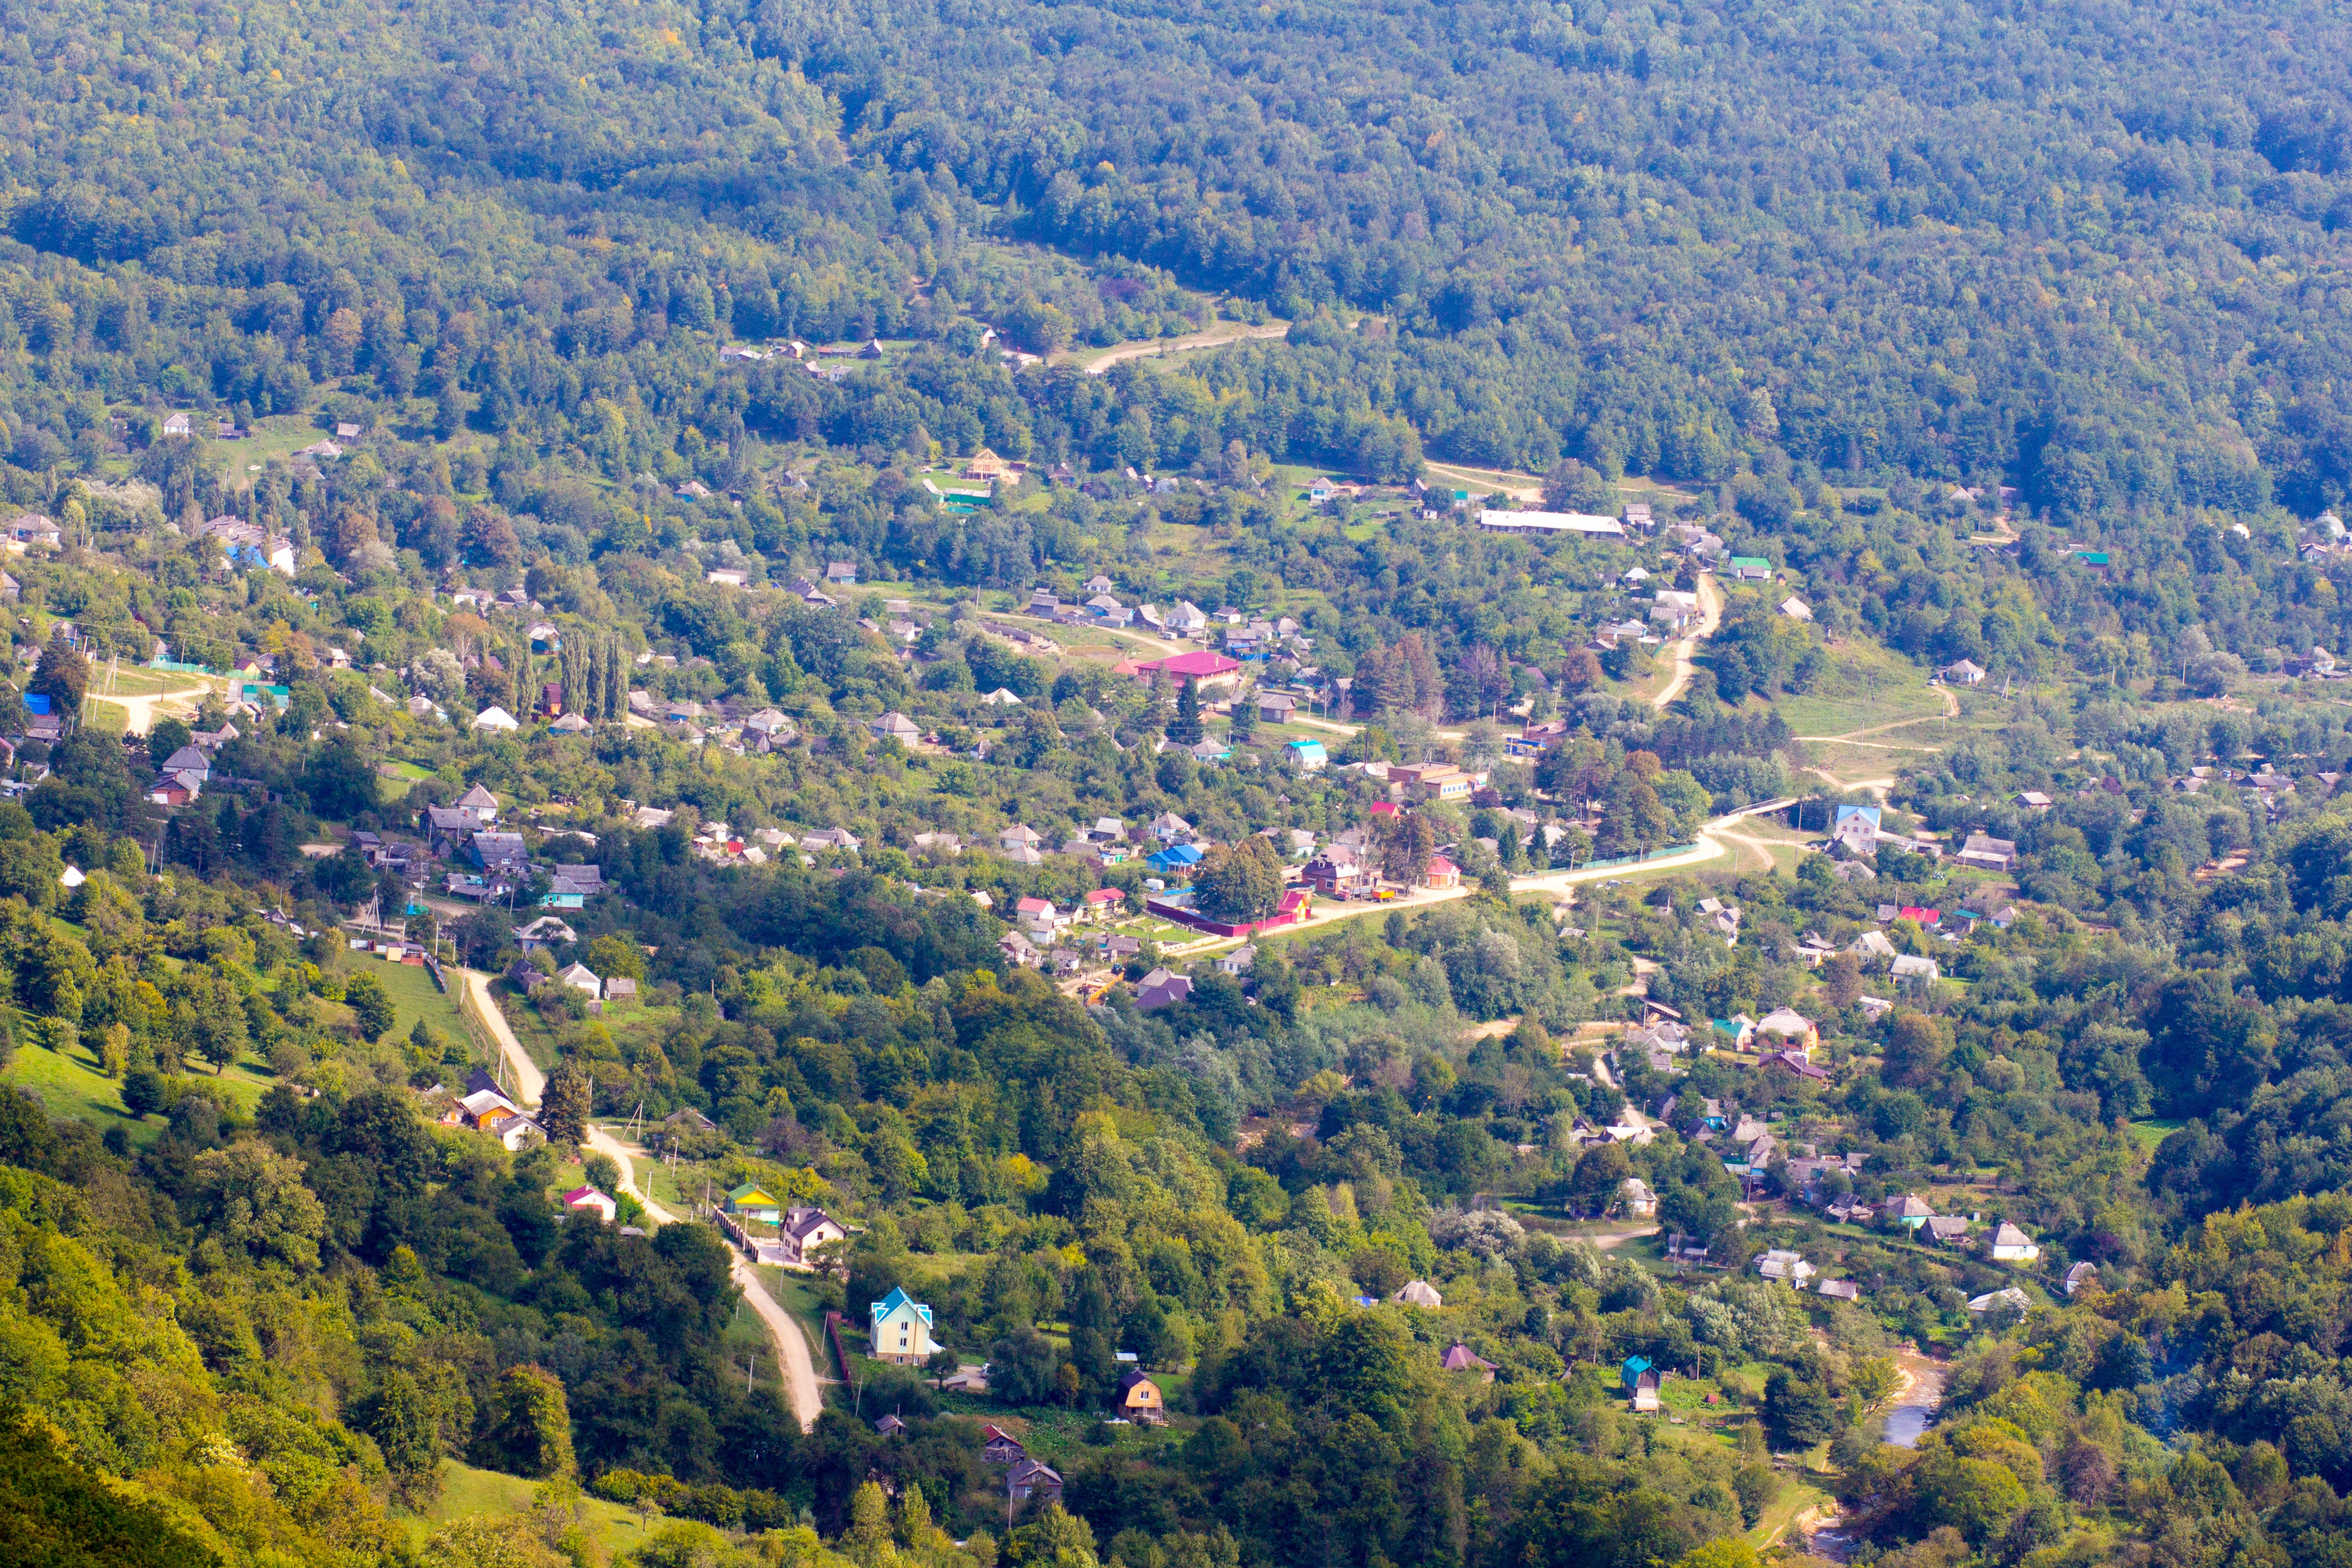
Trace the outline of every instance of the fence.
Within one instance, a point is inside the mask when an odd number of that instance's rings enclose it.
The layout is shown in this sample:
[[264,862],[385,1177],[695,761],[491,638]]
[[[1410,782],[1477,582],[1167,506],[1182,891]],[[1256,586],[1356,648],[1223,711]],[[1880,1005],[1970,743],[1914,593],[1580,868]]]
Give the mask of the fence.
[[1660,858],[1688,852],[1696,848],[1695,843],[1645,852],[1637,855],[1591,860],[1573,869],[1580,871],[1607,869],[1641,864]]
[[825,1313],[824,1327],[828,1346],[835,1359],[841,1381],[845,1384],[853,1383],[850,1361],[840,1333],[842,1316],[838,1312],[829,1311]]

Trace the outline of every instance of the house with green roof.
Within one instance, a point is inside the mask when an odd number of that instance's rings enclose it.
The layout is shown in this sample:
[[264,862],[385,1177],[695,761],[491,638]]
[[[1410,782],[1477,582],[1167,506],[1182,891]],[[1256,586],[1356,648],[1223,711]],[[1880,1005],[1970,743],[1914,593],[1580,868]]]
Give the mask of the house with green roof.
[[1737,580],[1767,580],[1773,575],[1769,561],[1760,557],[1729,557],[1728,566]]

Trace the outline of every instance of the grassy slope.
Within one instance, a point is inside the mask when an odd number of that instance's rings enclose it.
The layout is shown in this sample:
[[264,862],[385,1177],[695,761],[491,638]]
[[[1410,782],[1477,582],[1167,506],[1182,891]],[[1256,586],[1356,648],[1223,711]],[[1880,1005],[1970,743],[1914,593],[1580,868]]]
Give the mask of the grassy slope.
[[[424,1517],[411,1521],[414,1537],[420,1545],[435,1528],[456,1520],[480,1515],[515,1519],[530,1513],[539,1482],[471,1467],[453,1460],[443,1463],[443,1490]],[[583,1495],[583,1519],[592,1541],[606,1555],[635,1550],[648,1538],[634,1512],[619,1505]],[[657,1531],[663,1519],[656,1514],[651,1521]]]
[[[1840,736],[1911,719],[1941,716],[1943,702],[1917,665],[1866,638],[1850,636],[1830,651],[1822,674],[1811,693],[1780,697],[1774,706],[1799,736]],[[1913,743],[1907,731],[1885,738]]]

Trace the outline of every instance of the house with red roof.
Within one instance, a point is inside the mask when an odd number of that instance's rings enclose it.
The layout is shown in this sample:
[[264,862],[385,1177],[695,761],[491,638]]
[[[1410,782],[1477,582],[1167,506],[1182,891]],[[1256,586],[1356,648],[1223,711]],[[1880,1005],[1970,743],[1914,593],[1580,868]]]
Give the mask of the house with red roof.
[[567,1211],[576,1213],[593,1213],[604,1223],[610,1224],[616,1218],[617,1207],[615,1199],[593,1186],[584,1186],[562,1194],[562,1201]]
[[1426,890],[1445,890],[1458,886],[1461,880],[1460,869],[1454,862],[1443,856],[1433,856],[1423,868],[1421,884]]
[[1081,918],[1096,922],[1116,918],[1124,909],[1125,895],[1120,890],[1114,888],[1098,888],[1087,894],[1081,902]]
[[1910,920],[1919,925],[1923,930],[1930,930],[1936,927],[1939,922],[1939,911],[1934,908],[1925,908],[1915,906],[1904,906],[1898,910],[1896,919],[1901,920]]

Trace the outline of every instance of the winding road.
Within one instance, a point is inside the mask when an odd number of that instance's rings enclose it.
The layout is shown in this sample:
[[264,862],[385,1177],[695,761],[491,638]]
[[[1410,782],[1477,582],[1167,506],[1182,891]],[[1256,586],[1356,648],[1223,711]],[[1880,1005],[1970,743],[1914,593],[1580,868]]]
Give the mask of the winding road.
[[[800,1326],[769,1294],[750,1260],[730,1246],[731,1276],[768,1332],[783,1375],[792,1408],[803,1431],[812,1430],[824,1405],[809,1339]],[[544,1098],[545,1076],[525,1051],[488,990],[489,975],[468,969],[460,971],[476,1017],[489,1030],[509,1070],[518,1102],[534,1107]],[[603,1128],[590,1126],[585,1146],[613,1158],[620,1172],[619,1187],[640,1203],[654,1224],[677,1223],[681,1218],[653,1198],[635,1180],[635,1161],[646,1152],[625,1144]]]
[[[812,1430],[824,1405],[809,1339],[799,1324],[770,1296],[751,1261],[730,1245],[731,1276],[768,1332],[782,1368],[792,1409],[803,1432]],[[586,1146],[613,1159],[621,1171],[620,1187],[638,1200],[655,1224],[677,1223],[680,1218],[652,1198],[636,1182],[635,1161],[646,1152],[625,1144],[604,1128],[591,1126]]]
[[[1688,868],[1731,855],[1727,840],[1752,845],[1759,842],[1725,831],[1745,818],[1786,810],[1797,798],[1786,797],[1745,807],[1711,821],[1696,836],[1693,844],[1674,853],[1641,862],[1539,873],[1510,879],[1513,893],[1560,891],[1585,883]],[[1475,884],[1460,884],[1455,887],[1389,901],[1353,901],[1317,905],[1307,921],[1280,929],[1282,936],[1314,931],[1343,921],[1418,910],[1471,896],[1479,890]],[[1237,945],[1242,938],[1213,936],[1160,948],[1164,955],[1181,956],[1207,954]]]

